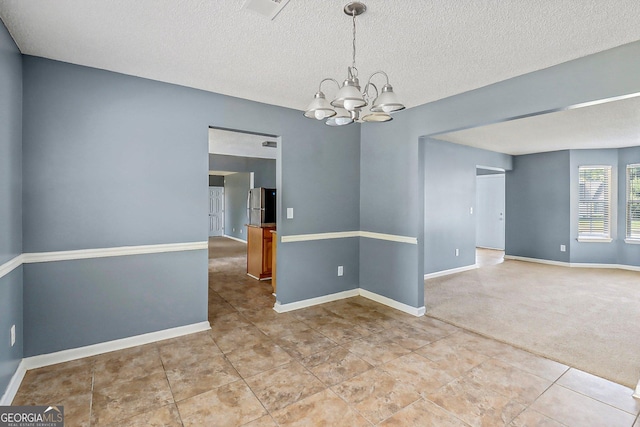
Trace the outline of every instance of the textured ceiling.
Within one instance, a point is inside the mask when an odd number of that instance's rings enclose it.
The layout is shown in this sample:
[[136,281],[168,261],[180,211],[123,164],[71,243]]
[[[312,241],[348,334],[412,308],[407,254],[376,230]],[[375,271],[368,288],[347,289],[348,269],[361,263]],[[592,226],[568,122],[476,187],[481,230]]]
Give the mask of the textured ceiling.
[[[0,15],[23,53],[173,83],[281,106],[304,109],[323,77],[344,78],[351,59],[351,21],[342,11],[345,0],[291,0],[273,21],[243,9],[243,0],[0,0]],[[380,69],[387,71],[396,92],[408,107],[415,106],[640,39],[640,2],[636,0],[460,0],[453,1],[367,0],[368,11],[358,19],[358,65],[361,79]],[[330,98],[335,92],[329,86],[325,91]]]
[[547,114],[439,135],[434,138],[456,143],[514,155],[570,149],[620,148],[640,145],[640,96],[629,99]]

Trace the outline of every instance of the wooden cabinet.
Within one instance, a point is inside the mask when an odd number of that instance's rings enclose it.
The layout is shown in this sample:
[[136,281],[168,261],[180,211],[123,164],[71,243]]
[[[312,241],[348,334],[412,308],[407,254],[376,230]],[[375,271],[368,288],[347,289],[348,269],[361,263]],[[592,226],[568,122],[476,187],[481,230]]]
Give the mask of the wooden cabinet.
[[275,230],[275,227],[264,227],[247,225],[247,274],[252,277],[261,280],[271,278],[272,266],[272,235],[271,230]]
[[274,295],[276,292],[276,267],[278,239],[277,232],[274,230],[271,231],[272,235],[272,277],[271,282]]

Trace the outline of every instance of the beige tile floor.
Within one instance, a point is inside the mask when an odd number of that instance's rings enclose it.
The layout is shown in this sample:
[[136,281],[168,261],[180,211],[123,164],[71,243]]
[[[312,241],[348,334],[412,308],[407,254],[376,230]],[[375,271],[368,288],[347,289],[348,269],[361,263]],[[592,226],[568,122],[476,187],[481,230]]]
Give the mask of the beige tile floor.
[[68,426],[505,426],[598,426],[639,427],[640,402],[630,397],[633,390],[427,317],[416,318],[360,297],[352,298],[283,314],[274,313],[270,282],[258,282],[244,275],[243,245],[226,239],[211,240],[209,308],[211,331],[29,371],[13,403],[18,404],[64,404]]

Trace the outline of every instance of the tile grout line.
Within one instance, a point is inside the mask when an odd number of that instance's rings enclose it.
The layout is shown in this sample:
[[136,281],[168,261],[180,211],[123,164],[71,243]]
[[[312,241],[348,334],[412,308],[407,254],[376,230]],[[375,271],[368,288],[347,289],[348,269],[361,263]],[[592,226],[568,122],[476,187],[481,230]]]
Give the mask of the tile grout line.
[[[561,384],[557,384],[558,386],[582,396],[603,404],[608,406],[618,411],[624,412],[630,415],[635,416],[637,417],[640,413],[636,414],[632,413],[608,403],[601,400],[592,396],[587,395],[582,392],[563,385]],[[569,369],[575,369],[570,367]],[[581,371],[584,372],[586,371]],[[616,384],[618,383],[613,383]]]
[[92,421],[93,401],[94,397],[95,377],[95,361],[92,365],[91,374],[91,391],[90,395],[91,395],[90,401],[89,412],[89,427],[91,427]]
[[181,414],[174,394],[173,389],[169,380],[166,368],[164,361],[161,356],[159,347],[155,346],[158,352],[158,357],[160,360],[166,380],[170,390],[173,402],[174,407],[175,406],[180,422],[182,425],[184,427],[184,424],[182,414]]
[[[525,412],[527,410],[539,399],[559,381],[572,367],[567,367],[567,369],[560,375],[541,393],[532,401],[529,403],[521,413]],[[542,415],[566,427],[566,425],[558,420],[546,414],[539,413]],[[539,412],[532,409],[532,411]],[[560,384],[557,385],[561,386]]]

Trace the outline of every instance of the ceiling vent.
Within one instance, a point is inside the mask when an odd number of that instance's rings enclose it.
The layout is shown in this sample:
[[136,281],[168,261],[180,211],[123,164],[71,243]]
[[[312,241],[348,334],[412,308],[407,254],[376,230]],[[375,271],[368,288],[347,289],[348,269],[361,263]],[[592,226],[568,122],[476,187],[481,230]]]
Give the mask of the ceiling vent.
[[271,20],[273,20],[278,14],[286,5],[290,0],[246,0],[243,6],[243,9],[249,10],[254,12]]
[[277,142],[275,141],[266,141],[262,142],[262,144],[263,147],[273,148],[277,148]]

